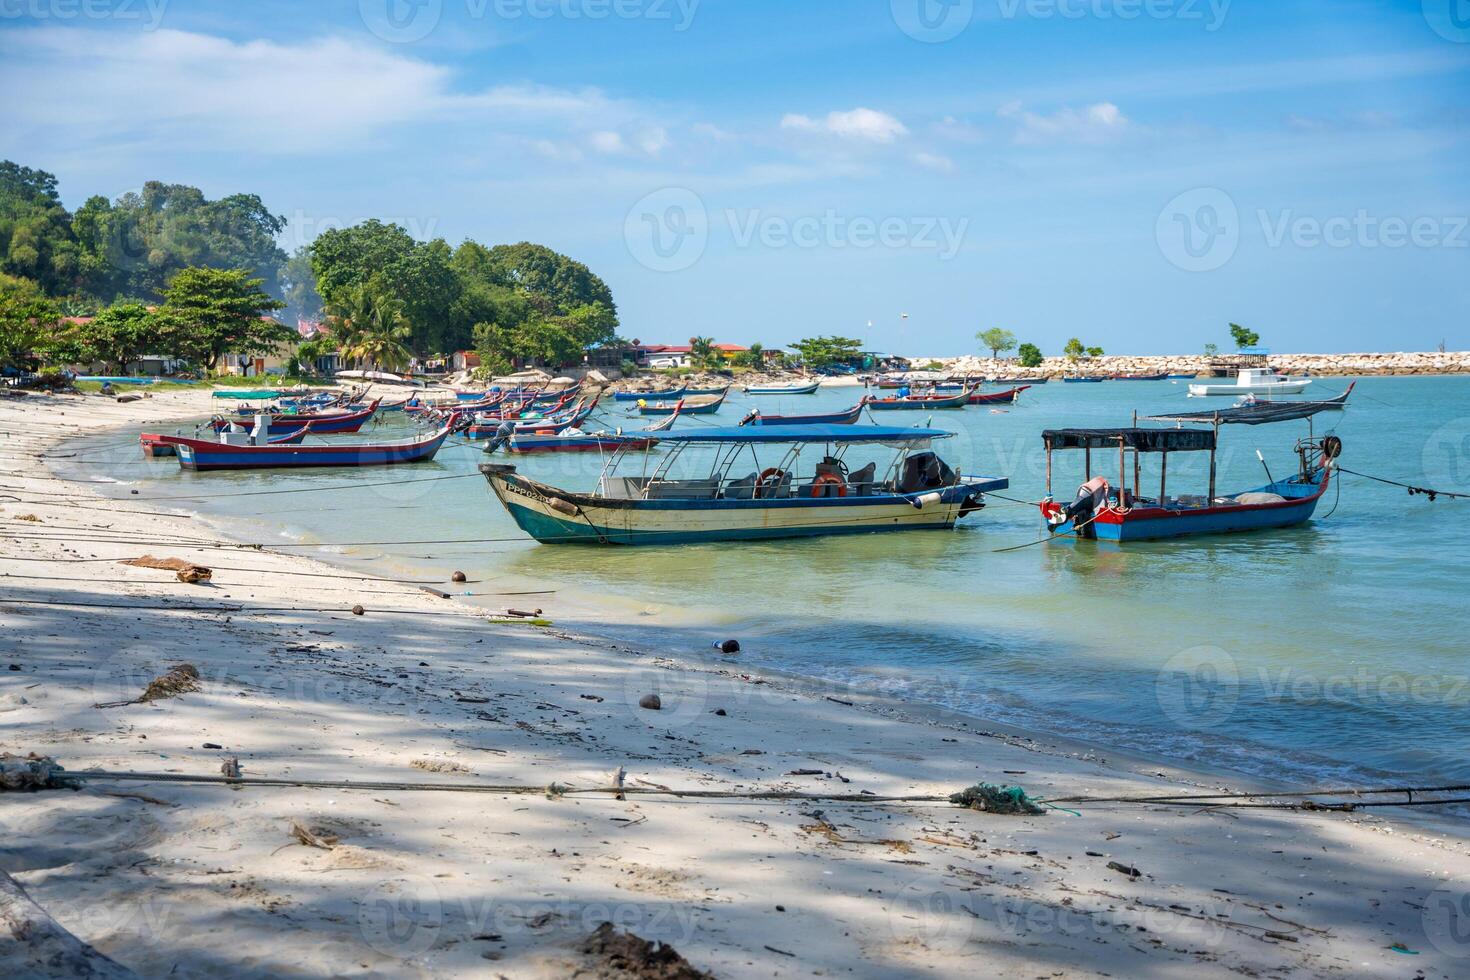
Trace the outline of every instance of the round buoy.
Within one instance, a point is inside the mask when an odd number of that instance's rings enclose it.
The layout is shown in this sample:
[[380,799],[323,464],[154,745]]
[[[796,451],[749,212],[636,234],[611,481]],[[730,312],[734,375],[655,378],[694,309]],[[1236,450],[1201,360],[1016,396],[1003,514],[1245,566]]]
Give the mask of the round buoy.
[[738,653],[741,648],[739,642],[733,639],[729,639],[715,644],[716,649],[723,653],[728,654]]
[[466,575],[461,571],[454,571],[451,577],[452,582],[461,583],[468,581]]

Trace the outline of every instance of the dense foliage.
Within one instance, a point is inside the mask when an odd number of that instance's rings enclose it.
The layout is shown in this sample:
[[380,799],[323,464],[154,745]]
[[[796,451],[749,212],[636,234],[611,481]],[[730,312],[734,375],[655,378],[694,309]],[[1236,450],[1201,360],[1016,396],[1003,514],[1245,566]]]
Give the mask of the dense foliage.
[[[513,361],[560,365],[580,360],[585,349],[615,342],[618,319],[610,288],[583,264],[544,246],[526,242],[488,247],[469,240],[454,248],[441,238],[421,243],[399,225],[373,220],[324,233],[289,257],[276,243],[286,224],[255,195],[237,194],[211,201],[197,188],[153,181],[114,200],[94,195],[71,215],[60,201],[54,175],[0,161],[0,273],[35,285],[24,301],[13,283],[4,298],[13,323],[66,324],[61,318],[106,314],[63,333],[85,340],[86,350],[111,363],[142,352],[170,353],[212,367],[224,351],[248,354],[278,343],[281,334],[266,327],[243,328],[238,309],[285,310],[287,319],[319,320],[330,312],[339,328],[350,328],[352,318],[342,311],[362,303],[366,289],[368,309],[393,311],[391,331],[377,313],[370,341],[360,331],[344,349],[350,359],[405,367],[410,357],[477,349],[485,360],[510,365]],[[25,328],[32,341],[21,342],[18,327],[7,340],[40,355],[37,344],[58,332]],[[176,283],[187,273],[183,290],[200,304],[181,309]],[[197,314],[204,317],[192,332],[178,316]],[[200,278],[200,270],[231,274],[233,278]],[[23,304],[46,302],[18,320]],[[223,336],[225,323],[234,323],[233,337]]]
[[802,362],[809,368],[819,368],[848,361],[861,355],[862,344],[861,340],[833,335],[808,338],[794,342],[788,346],[798,354]]
[[1043,364],[1044,357],[1039,347],[1031,343],[1021,343],[1018,349],[1018,359],[1021,366],[1029,368],[1037,367]]
[[990,328],[976,334],[976,339],[987,349],[991,350],[993,358],[999,358],[1001,353],[1014,349],[1017,343],[1016,337],[1012,332],[999,328]]
[[1238,349],[1256,346],[1260,340],[1259,334],[1235,323],[1229,323],[1230,334]]

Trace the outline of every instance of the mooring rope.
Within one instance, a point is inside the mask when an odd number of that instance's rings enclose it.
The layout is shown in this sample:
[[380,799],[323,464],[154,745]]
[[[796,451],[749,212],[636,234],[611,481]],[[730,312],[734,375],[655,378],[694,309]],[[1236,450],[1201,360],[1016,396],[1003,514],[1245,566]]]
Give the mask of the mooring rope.
[[1410,496],[1421,495],[1427,496],[1430,502],[1434,502],[1436,498],[1441,496],[1453,499],[1470,499],[1470,493],[1464,493],[1421,487],[1367,474],[1345,468],[1338,465],[1334,467],[1340,472],[1352,475],[1372,481],[1406,489]]

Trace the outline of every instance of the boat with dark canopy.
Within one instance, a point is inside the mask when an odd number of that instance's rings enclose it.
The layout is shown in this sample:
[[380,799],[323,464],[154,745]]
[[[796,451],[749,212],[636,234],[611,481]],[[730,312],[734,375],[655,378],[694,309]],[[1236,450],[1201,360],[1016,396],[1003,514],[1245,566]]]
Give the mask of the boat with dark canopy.
[[520,527],[539,542],[640,545],[762,539],[952,527],[958,519],[984,507],[984,493],[1007,488],[1006,479],[961,475],[931,450],[932,443],[954,436],[944,430],[883,426],[809,425],[805,426],[715,427],[668,432],[659,439],[670,451],[658,457],[619,450],[607,462],[592,493],[558,488],[521,475],[513,465],[486,463],[479,466],[494,493]]
[[[1051,535],[1123,542],[1287,527],[1309,521],[1329,485],[1332,470],[1343,445],[1334,434],[1318,439],[1311,434],[1296,443],[1298,471],[1287,479],[1274,479],[1266,467],[1268,483],[1238,493],[1219,495],[1216,485],[1218,436],[1222,425],[1239,424],[1252,425],[1306,419],[1340,405],[1302,402],[1294,403],[1263,403],[1213,411],[1150,417],[1144,421],[1207,424],[1209,428],[1150,428],[1142,427],[1053,429],[1044,431],[1047,495],[1039,507]],[[1204,495],[1169,495],[1167,478],[1169,454],[1183,452],[1209,453],[1208,484]],[[1052,500],[1053,452],[1059,450],[1082,450],[1084,458],[1084,479],[1070,503],[1063,505]],[[1146,455],[1159,459],[1157,495],[1144,494],[1140,459]],[[1093,474],[1093,450],[1116,457],[1116,485],[1104,473]]]

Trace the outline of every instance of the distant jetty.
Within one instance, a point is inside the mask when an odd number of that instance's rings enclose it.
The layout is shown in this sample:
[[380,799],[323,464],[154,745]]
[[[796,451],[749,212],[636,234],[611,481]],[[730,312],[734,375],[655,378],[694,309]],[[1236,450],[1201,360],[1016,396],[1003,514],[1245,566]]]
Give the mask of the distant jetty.
[[986,357],[969,355],[956,358],[914,358],[915,366],[939,362],[947,372],[958,374],[1015,374],[1019,369],[1029,374],[1056,376],[1070,374],[1107,375],[1168,373],[1172,374],[1225,375],[1237,368],[1248,366],[1269,366],[1285,374],[1307,374],[1327,376],[1425,375],[1470,374],[1470,352],[1401,352],[1397,353],[1290,354],[1252,355],[1245,354],[1122,356],[1104,356],[1071,361],[1063,357],[1048,357],[1037,367],[1020,369],[1014,360],[999,361]]

